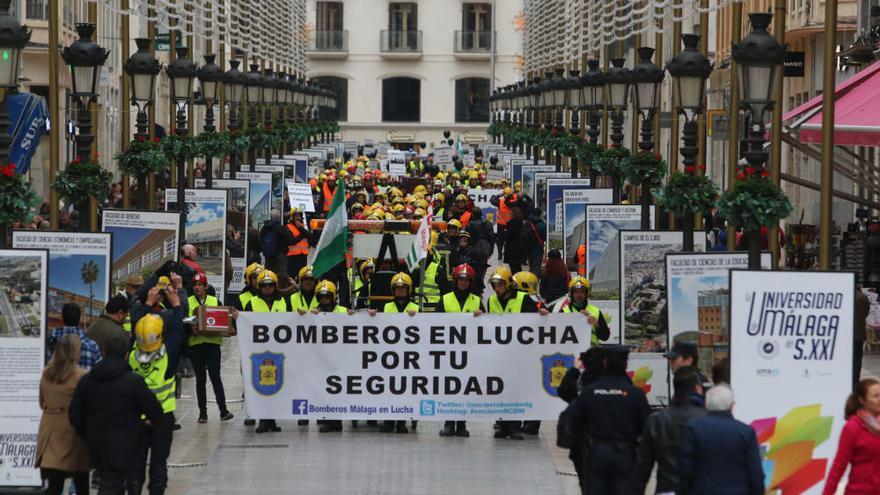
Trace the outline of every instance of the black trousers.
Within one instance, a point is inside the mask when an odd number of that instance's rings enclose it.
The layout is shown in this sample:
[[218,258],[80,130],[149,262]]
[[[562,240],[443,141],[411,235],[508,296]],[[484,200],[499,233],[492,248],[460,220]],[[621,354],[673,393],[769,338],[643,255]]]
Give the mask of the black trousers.
[[206,374],[210,379],[221,416],[227,412],[225,400],[225,395],[220,373],[221,361],[221,350],[220,345],[208,343],[202,343],[189,348],[191,360],[193,364],[196,381],[196,391],[198,407],[201,414],[207,414],[206,381]]
[[89,472],[71,472],[48,468],[43,470],[41,467],[41,477],[49,483],[44,493],[47,495],[60,495],[63,493],[64,483],[67,478],[72,478],[75,489],[77,494],[89,494]]
[[860,380],[861,371],[863,358],[864,347],[864,342],[854,341],[853,356],[853,390]]
[[634,493],[635,463],[635,449],[630,446],[624,446],[602,442],[596,442],[585,456],[584,462],[582,490],[584,495],[593,495],[597,494],[610,495],[629,495]]
[[146,463],[149,455],[150,468],[149,473],[149,495],[163,495],[167,486],[168,479],[167,468],[167,460],[170,453],[173,436],[173,429],[175,422],[173,411],[164,414],[159,422],[146,428],[146,435],[141,450],[141,457],[139,477],[140,486],[143,486],[146,480]]
[[[98,495],[140,495],[141,490],[141,486],[136,472],[131,471],[107,469],[103,469],[98,491]],[[77,494],[81,493],[77,487]]]
[[298,255],[288,256],[287,259],[288,260],[287,265],[288,274],[292,279],[296,280],[300,269],[307,265],[307,254],[303,255]]

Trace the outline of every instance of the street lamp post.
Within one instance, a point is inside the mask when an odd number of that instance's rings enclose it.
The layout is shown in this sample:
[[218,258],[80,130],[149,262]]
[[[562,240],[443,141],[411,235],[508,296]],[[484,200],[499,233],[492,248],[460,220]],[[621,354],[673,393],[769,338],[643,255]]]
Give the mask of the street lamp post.
[[[782,66],[785,55],[786,46],[778,42],[767,30],[772,18],[772,14],[762,13],[749,13],[752,30],[741,42],[733,45],[732,56],[736,64],[742,95],[740,109],[746,113],[748,129],[744,140],[748,146],[744,156],[754,174],[764,178],[766,174],[766,162],[769,154],[764,150],[765,121],[772,112],[775,104],[774,97],[777,85],[781,83]],[[760,231],[750,231],[745,233],[747,237],[749,269],[760,269]],[[832,91],[833,87],[825,90]]]
[[[629,90],[631,82],[631,75],[630,70],[624,67],[625,59],[617,58],[611,60],[612,65],[608,70],[605,78],[608,89],[609,104],[611,111],[611,132],[609,136],[614,147],[618,148],[622,147],[624,136],[623,129],[624,113],[626,109]],[[612,174],[612,185],[613,203],[617,204],[620,200],[620,180],[618,174]]]
[[[19,23],[15,16],[11,15],[9,11],[11,0],[1,0],[0,5],[0,88],[3,92],[0,104],[0,129],[8,129],[10,125],[10,119],[8,107],[6,101],[7,96],[17,90],[21,55],[31,36],[31,30]],[[0,133],[0,165],[7,165],[12,137],[5,131]]]
[[[275,91],[273,71],[266,69],[263,75],[263,89],[262,93],[263,113],[263,126],[266,131],[270,131],[273,126],[272,110],[275,102]],[[263,150],[264,156],[265,164],[270,166],[272,153],[271,148],[267,147]]]
[[[258,116],[258,106],[262,104],[263,92],[263,76],[259,73],[260,64],[250,64],[250,69],[246,75],[245,84],[248,109],[248,124],[249,128],[254,129],[259,125]],[[251,173],[256,165],[256,146],[250,145],[248,151],[248,159]]]
[[[588,125],[589,127],[586,133],[592,145],[597,145],[600,132],[601,113],[604,102],[604,90],[606,82],[606,74],[599,69],[600,65],[599,60],[588,60],[587,65],[589,70],[581,77],[581,94],[580,105],[587,111]],[[590,178],[592,187],[596,187],[597,175],[592,166],[590,166]]]
[[[684,120],[680,152],[686,174],[697,174],[696,160],[699,150],[697,121],[704,109],[705,85],[707,80],[713,69],[711,62],[699,49],[700,35],[696,34],[682,34],[684,49],[667,63],[666,68],[673,80],[673,90],[679,103],[678,113],[682,116]],[[694,243],[693,233],[695,224],[695,215],[685,215],[681,220],[683,228],[683,250],[687,252],[693,251]]]
[[[654,115],[659,105],[659,95],[664,73],[662,69],[651,61],[655,49],[648,47],[640,47],[637,51],[641,60],[633,67],[632,78],[635,89],[633,93],[634,105],[638,115],[642,117],[639,146],[641,152],[648,153],[654,149],[653,135],[653,123]],[[640,191],[641,217],[641,230],[650,230],[650,209],[653,199],[649,185],[643,183]]]
[[[551,86],[551,113],[555,111],[555,117],[551,131],[555,136],[565,132],[563,118],[566,103],[566,98],[568,93],[567,86],[567,82],[564,76],[564,68],[557,67]],[[562,155],[558,150],[554,150],[554,163],[556,172],[562,172]]]
[[[166,67],[166,73],[170,80],[171,97],[176,105],[176,122],[175,133],[180,140],[187,136],[187,108],[191,101],[192,82],[197,76],[197,68],[188,55],[189,47],[176,47],[177,58]],[[179,245],[183,245],[186,238],[185,234],[186,218],[187,214],[185,193],[186,185],[186,156],[181,152],[176,158],[177,176],[177,205],[182,217],[179,238]]]
[[[530,115],[528,126],[536,131],[540,126],[539,113],[541,98],[541,78],[535,77],[528,86],[528,92],[527,107]],[[532,144],[531,151],[533,159],[533,164],[537,165],[539,161],[539,150],[537,144]]]
[[[223,85],[225,100],[229,103],[228,126],[231,134],[235,135],[240,127],[240,106],[242,99],[245,80],[245,76],[238,68],[241,62],[233,59],[230,63],[230,69],[224,73],[224,85]],[[237,151],[233,151],[230,157],[230,178],[235,180],[239,167],[239,162],[240,158]]]
[[[198,70],[197,75],[206,107],[204,131],[211,134],[215,131],[214,122],[214,113],[213,108],[215,103],[218,99],[219,88],[224,77],[223,71],[215,62],[215,54],[204,55],[205,65]],[[205,158],[206,162],[205,173],[206,188],[213,188],[213,160],[210,152]]]
[[[88,107],[97,98],[97,88],[100,69],[110,53],[91,39],[95,29],[95,25],[91,23],[77,23],[76,28],[79,38],[72,44],[63,50],[62,57],[69,68],[72,76],[72,94],[78,103],[77,122],[79,132],[76,136],[76,156],[83,162],[88,161],[94,139],[92,132],[91,114]],[[80,220],[83,225],[83,231],[90,231],[90,217],[85,207],[88,203],[88,198],[83,198],[80,214]]]
[[[152,105],[154,101],[155,80],[162,67],[160,62],[154,57],[150,50],[152,40],[148,38],[138,38],[134,40],[139,49],[124,63],[124,69],[130,80],[131,94],[131,102],[137,109],[135,141],[146,141],[149,137],[149,127],[147,111],[148,107]],[[140,174],[137,178],[137,205],[139,209],[147,209],[147,174]]]
[[[496,121],[496,106],[497,102],[496,97],[498,93],[498,88],[493,89],[488,100],[489,104],[490,112],[490,127],[494,128]],[[492,144],[497,144],[498,141],[498,137],[497,133],[492,135]]]

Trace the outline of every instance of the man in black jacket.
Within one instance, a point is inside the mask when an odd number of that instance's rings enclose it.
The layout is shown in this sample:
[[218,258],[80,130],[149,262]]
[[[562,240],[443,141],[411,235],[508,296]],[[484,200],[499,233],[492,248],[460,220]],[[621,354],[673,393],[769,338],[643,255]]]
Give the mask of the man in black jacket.
[[677,489],[679,480],[677,467],[683,433],[691,419],[707,414],[703,404],[701,380],[698,372],[692,367],[683,367],[675,371],[673,380],[674,394],[673,399],[669,407],[653,414],[649,417],[642,435],[637,457],[636,480],[638,493],[644,493],[656,461],[658,467],[657,474],[656,493],[672,493]]
[[143,434],[144,426],[142,415],[155,424],[161,420],[164,412],[155,395],[151,393],[143,379],[131,371],[127,361],[128,347],[127,342],[115,339],[108,341],[103,360],[79,381],[73,396],[69,411],[69,418],[78,435],[86,440],[89,448],[91,464],[101,472],[99,494],[119,494],[126,490],[130,495],[142,492],[138,478],[141,459],[139,442]]

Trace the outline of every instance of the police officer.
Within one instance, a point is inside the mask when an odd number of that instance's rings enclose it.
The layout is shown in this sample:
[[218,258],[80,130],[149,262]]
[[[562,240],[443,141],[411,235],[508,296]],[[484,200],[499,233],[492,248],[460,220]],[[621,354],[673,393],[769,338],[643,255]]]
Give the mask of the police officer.
[[297,275],[297,279],[299,290],[290,296],[290,300],[293,311],[297,311],[301,315],[318,307],[318,300],[315,293],[316,283],[313,273],[313,267],[309,264],[300,269]]
[[583,441],[585,446],[582,490],[584,494],[627,495],[634,493],[635,459],[637,443],[650,411],[647,399],[643,391],[632,384],[627,374],[628,347],[619,345],[604,346],[604,372],[601,378],[584,388],[580,396],[571,407],[571,429],[574,442]]
[[607,341],[610,336],[610,330],[608,326],[610,318],[603,313],[594,305],[589,304],[590,288],[590,283],[585,277],[577,276],[572,279],[569,284],[569,295],[557,303],[554,307],[554,312],[561,312],[565,313],[578,312],[586,314],[588,323],[592,326],[591,345],[596,346],[602,341]]
[[[225,395],[220,373],[222,337],[199,335],[197,326],[193,326],[194,334],[188,338],[189,356],[193,363],[196,380],[196,392],[199,411],[198,423],[202,424],[207,422],[206,373],[210,378],[219,412],[221,421],[227,421],[233,419],[233,414],[228,411],[225,401]],[[200,306],[213,307],[219,306],[219,300],[215,297],[207,294],[208,281],[205,273],[196,273],[193,278],[193,295],[188,297],[189,316],[194,316]]]
[[[290,305],[288,299],[279,292],[277,287],[278,281],[277,275],[272,270],[263,270],[257,278],[260,294],[251,298],[245,306],[244,311],[261,312],[286,312],[290,311]],[[257,427],[255,433],[276,432],[282,431],[274,419],[260,419]]]
[[129,365],[133,371],[144,379],[147,386],[161,404],[164,414],[158,423],[147,426],[146,435],[142,442],[140,469],[138,475],[139,483],[142,487],[146,479],[145,467],[149,451],[149,494],[154,495],[163,495],[168,483],[167,462],[171,447],[175,422],[174,413],[176,406],[176,369],[184,336],[181,303],[176,291],[170,290],[166,292],[168,305],[182,317],[168,320],[169,324],[167,328],[162,317],[157,314],[148,314],[138,319],[135,325],[135,343],[134,352],[129,352]]
[[[441,297],[437,312],[442,313],[473,313],[477,315],[484,313],[484,307],[480,298],[471,292],[476,275],[474,268],[466,264],[461,264],[453,269],[454,286],[452,291]],[[446,421],[443,428],[439,434],[444,437],[454,436],[469,437],[465,421]]]
[[[328,280],[321,280],[318,284],[315,290],[318,301],[318,306],[312,310],[312,314],[327,313],[343,313],[354,314],[354,311],[348,309],[341,305],[337,304],[337,292],[335,284]],[[321,424],[319,431],[320,433],[337,432],[342,432],[342,420],[324,420]]]

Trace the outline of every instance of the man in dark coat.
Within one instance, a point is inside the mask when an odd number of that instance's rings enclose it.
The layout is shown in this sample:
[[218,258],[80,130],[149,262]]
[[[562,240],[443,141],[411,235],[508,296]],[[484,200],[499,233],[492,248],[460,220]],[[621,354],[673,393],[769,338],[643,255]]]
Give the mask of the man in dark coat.
[[684,433],[678,469],[679,483],[676,495],[761,495],[765,493],[763,468],[755,431],[748,425],[733,418],[732,413],[734,398],[732,390],[726,385],[716,385],[706,393],[708,415],[691,420]]
[[91,465],[101,472],[99,494],[120,494],[125,488],[129,494],[140,493],[138,478],[139,463],[141,459],[139,443],[143,434],[144,424],[142,415],[155,424],[163,417],[163,410],[156,397],[148,388],[143,378],[132,372],[127,361],[128,343],[117,339],[107,341],[107,350],[102,361],[80,380],[73,395],[68,415],[71,423],[77,432],[88,443]]
[[682,367],[675,371],[673,380],[674,396],[670,406],[651,415],[648,420],[642,435],[637,456],[637,493],[644,493],[656,461],[658,467],[657,476],[656,493],[673,493],[678,485],[678,472],[677,467],[683,433],[692,418],[705,416],[706,412],[703,404],[701,378],[694,367]]

